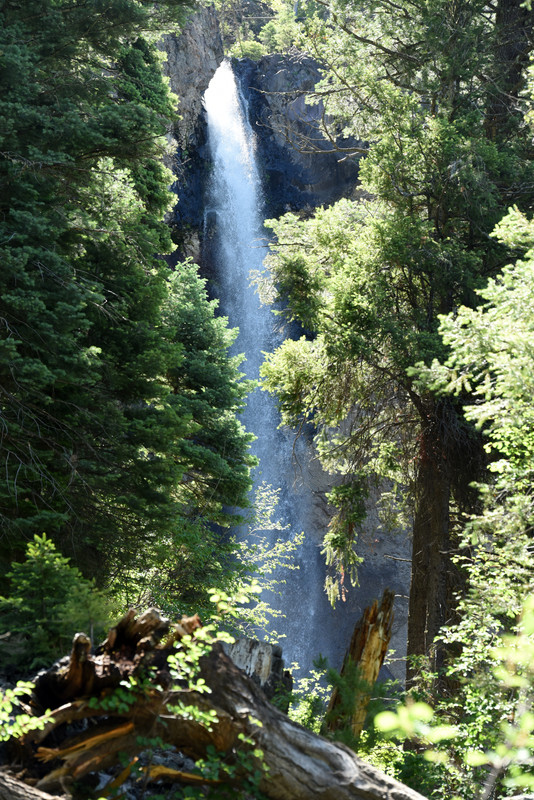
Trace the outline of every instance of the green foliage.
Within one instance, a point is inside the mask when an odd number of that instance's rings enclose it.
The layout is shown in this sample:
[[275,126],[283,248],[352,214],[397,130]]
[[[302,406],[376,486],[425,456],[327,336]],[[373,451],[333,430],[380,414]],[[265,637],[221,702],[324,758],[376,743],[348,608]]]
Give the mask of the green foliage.
[[228,55],[238,58],[248,58],[252,60],[257,61],[267,54],[267,48],[262,43],[252,39],[246,39],[237,41],[230,49]]
[[[358,481],[357,476],[351,476],[348,482],[336,486],[326,495],[329,502],[337,509],[329,524],[329,529],[323,538],[323,547],[322,552],[325,556],[326,565],[331,568],[335,575],[328,574],[325,583],[325,590],[333,607],[340,596],[345,601],[347,589],[344,584],[345,570],[353,587],[358,585],[357,567],[364,560],[356,553],[357,532],[366,517],[365,501],[368,495],[367,486],[364,479]],[[337,574],[341,574],[341,579],[337,580]]]
[[442,628],[440,636],[454,654],[446,670],[454,692],[450,697],[427,696],[433,707],[417,702],[377,718],[380,729],[417,740],[426,757],[439,766],[430,797],[501,797],[534,785],[532,774],[534,745],[531,709],[534,680],[532,672],[533,622],[531,532],[534,519],[532,503],[532,420],[529,408],[533,389],[532,324],[532,285],[534,277],[533,223],[513,208],[494,232],[523,255],[477,293],[482,301],[476,310],[464,307],[441,319],[441,331],[452,352],[443,364],[435,361],[430,368],[421,365],[413,372],[423,386],[431,384],[435,391],[468,392],[473,400],[464,409],[469,420],[484,431],[490,471],[488,483],[479,485],[482,509],[471,517],[462,533],[462,546],[456,560],[468,576],[467,591],[458,599],[458,623]]
[[[486,459],[475,415],[461,413],[473,398],[467,381],[456,395],[444,395],[434,384],[417,380],[412,367],[446,360],[451,341],[440,333],[440,316],[463,306],[474,309],[480,301],[477,291],[515,253],[515,241],[490,236],[495,225],[501,220],[512,197],[520,209],[532,208],[532,170],[525,119],[528,106],[518,87],[527,67],[531,18],[516,4],[514,15],[481,0],[459,3],[437,0],[428,3],[328,0],[302,24],[307,49],[322,63],[324,77],[314,92],[330,142],[340,134],[353,137],[358,143],[343,142],[344,157],[361,157],[359,201],[343,201],[304,220],[291,213],[269,224],[276,238],[269,264],[274,297],[289,301],[285,314],[302,325],[306,334],[298,341],[287,341],[267,358],[262,371],[266,388],[278,397],[284,423],[296,426],[308,421],[315,425],[318,451],[324,467],[349,484],[349,475],[378,488],[381,516],[393,525],[400,514],[413,520],[415,564],[408,652],[430,655],[439,665],[458,645],[443,638],[428,650],[441,625],[453,615],[458,568],[451,557],[462,545],[461,527],[465,517],[477,510],[478,494],[472,483],[482,477]],[[338,574],[326,584],[332,600],[345,585],[343,578],[358,557],[357,525],[343,524],[343,505],[325,539],[325,552]],[[527,451],[529,413],[515,435]],[[503,43],[512,37],[519,46],[511,59]],[[495,427],[491,436],[495,439],[508,435]]]
[[[171,199],[164,187],[170,175],[158,165],[164,148],[165,120],[175,109],[160,74],[154,47],[141,38],[143,30],[156,29],[158,13],[178,15],[177,3],[162,3],[157,15],[137,1],[113,2],[102,15],[96,2],[75,5],[40,0],[29,14],[15,4],[3,8],[2,47],[7,69],[2,73],[2,237],[3,247],[1,369],[3,430],[2,457],[6,479],[2,486],[3,556],[20,553],[36,529],[48,532],[73,556],[72,540],[77,542],[76,557],[91,572],[101,571],[105,536],[139,535],[147,523],[140,518],[119,521],[129,494],[139,498],[149,479],[147,466],[138,449],[138,426],[151,427],[156,415],[148,404],[161,394],[156,361],[158,307],[165,293],[164,274],[153,254],[169,250],[170,236],[161,218]],[[153,174],[152,186],[140,177]]]
[[[453,702],[442,702],[437,713],[425,702],[413,702],[379,714],[375,720],[377,728],[388,736],[411,740],[416,743],[427,761],[441,765],[431,794],[431,798],[447,796],[467,800],[481,797],[508,796],[509,791],[533,787],[534,719],[530,709],[534,682],[533,664],[534,646],[534,599],[532,595],[525,602],[521,619],[515,633],[494,638],[499,643],[486,648],[486,684],[492,682],[491,695],[485,686],[476,686],[475,674],[463,673],[468,703],[465,708],[458,709],[459,697]],[[470,667],[480,677],[482,673],[470,649]],[[478,707],[476,711],[469,703],[469,696],[477,695]],[[455,725],[449,724],[451,719],[456,721]]]
[[[260,783],[268,771],[263,759],[264,753],[256,744],[253,738],[240,732],[233,756],[232,763],[226,763],[212,745],[207,746],[207,755],[205,759],[197,761],[197,767],[205,777],[215,781],[221,781],[222,786],[210,787],[207,796],[216,800],[231,800],[235,798],[246,800],[250,797],[260,800],[266,800],[266,796],[260,791]],[[183,797],[201,798],[206,796],[205,789],[185,789]]]
[[76,632],[82,630],[89,632],[92,638],[102,636],[109,625],[112,613],[111,604],[104,594],[96,589],[93,581],[85,580],[77,568],[70,566],[69,560],[58,553],[53,543],[45,535],[37,536],[27,546],[25,562],[14,562],[7,576],[11,584],[10,597],[0,597],[0,648],[3,668],[34,669],[47,664],[64,654]]
[[534,267],[534,226],[514,207],[496,229],[493,236],[524,252],[524,256],[505,268],[496,280],[490,280],[486,286],[478,291],[482,303],[476,311],[461,307],[455,317],[442,318],[441,329],[444,340],[453,350],[443,369],[436,363],[432,372],[423,373],[437,381],[437,386],[446,385],[450,391],[459,392],[466,389],[472,393],[474,402],[465,409],[466,417],[483,430],[487,441],[486,450],[492,456],[491,471],[502,476],[503,482],[509,474],[517,488],[523,483],[527,487],[534,452],[533,429],[534,419],[530,400],[534,384],[531,343],[534,321],[530,312],[533,300],[532,280]]
[[531,533],[534,517],[532,502],[532,420],[530,409],[533,387],[532,328],[532,283],[534,276],[534,232],[531,222],[513,208],[494,234],[522,252],[522,257],[478,293],[482,302],[476,310],[461,307],[456,314],[441,318],[441,331],[452,352],[445,363],[418,369],[419,379],[439,391],[465,392],[466,386],[474,401],[465,408],[466,416],[485,433],[490,473],[490,481],[479,486],[483,508],[466,524],[458,561],[468,576],[468,590],[459,601],[459,622],[442,630],[440,636],[456,653],[448,667],[448,674],[458,687],[453,699],[434,699],[437,721],[453,722],[457,731],[442,756],[460,797],[477,797],[476,787],[484,780],[490,793],[496,786],[502,795],[509,791],[506,787],[532,786],[532,728],[528,710],[532,694],[531,653],[532,641],[532,596]]
[[[314,668],[306,677],[296,677],[293,671],[293,676],[295,684],[291,694],[288,715],[291,719],[318,734],[321,732],[325,712],[332,687],[327,678],[327,665],[325,659],[319,658],[314,663]],[[293,664],[294,670],[300,669]]]
[[274,14],[273,18],[263,26],[258,35],[259,39],[269,53],[284,53],[289,51],[292,46],[298,46],[302,40],[301,27],[300,22],[296,20],[295,9],[295,5],[287,0],[271,0],[270,4]]
[[304,44],[303,29],[303,22],[310,20],[317,9],[316,3],[295,4],[289,0],[267,0],[263,2],[246,3],[241,0],[217,0],[216,6],[218,10],[225,52],[233,57],[257,60],[268,54],[277,53],[286,53],[294,46],[299,47]]
[[156,589],[173,586],[173,596],[194,604],[208,581],[222,585],[231,577],[231,550],[213,526],[227,526],[233,517],[225,508],[245,506],[249,483],[248,437],[237,420],[247,386],[227,351],[233,339],[190,264],[171,272],[159,255],[171,250],[170,232],[163,219],[170,203],[172,176],[162,165],[168,127],[177,110],[162,74],[157,42],[163,25],[184,17],[184,3],[168,0],[155,6],[140,0],[111,0],[103,15],[98,0],[77,4],[40,0],[31,13],[12,3],[2,8],[1,45],[3,59],[1,115],[2,245],[0,360],[1,463],[5,479],[0,487],[1,565],[20,558],[35,532],[44,532],[86,574],[110,585],[124,603],[141,600],[154,573],[162,579]]
[[48,721],[54,720],[48,712],[37,718],[21,710],[21,701],[29,697],[33,688],[33,683],[25,681],[19,681],[14,688],[1,689],[0,694],[0,742],[7,741],[12,738],[19,738],[30,731],[43,729]]
[[[213,603],[216,602],[220,613],[226,614],[236,603],[239,607],[239,618],[232,617],[230,629],[243,635],[260,636],[273,643],[278,642],[279,635],[274,626],[284,612],[273,608],[268,598],[271,593],[280,593],[280,587],[288,578],[280,578],[280,571],[298,569],[293,557],[305,534],[294,534],[287,539],[288,526],[283,526],[276,517],[279,490],[263,484],[258,487],[252,507],[247,510],[247,540],[237,542],[235,537],[227,534],[219,535],[195,521],[188,526],[182,519],[175,546],[161,541],[159,553],[160,566],[135,577],[135,590],[140,591],[142,605],[155,605],[172,618],[184,613],[199,613],[204,620],[213,616]],[[263,531],[278,531],[286,534],[273,541],[262,535]],[[213,587],[208,588],[208,576]]]
[[215,5],[225,54],[238,58],[245,57],[256,59],[266,54],[267,50],[258,40],[257,35],[265,20],[273,15],[268,3],[261,0],[252,2],[245,0],[216,0]]
[[216,316],[217,301],[208,301],[204,280],[198,278],[196,265],[180,264],[169,280],[169,298],[165,308],[164,321],[173,332],[173,344],[180,344],[180,358],[168,366],[168,378],[174,396],[168,400],[189,420],[192,435],[176,442],[174,458],[183,468],[183,480],[179,491],[184,503],[196,517],[200,515],[212,522],[227,525],[236,521],[236,515],[223,511],[223,507],[245,508],[248,504],[247,495],[251,485],[248,469],[257,462],[248,452],[248,444],[253,437],[245,431],[237,416],[243,407],[247,393],[252,387],[252,381],[243,381],[239,368],[241,357],[229,357],[228,352],[238,332],[227,329],[227,318]]
[[[289,299],[285,314],[301,323],[307,335],[267,356],[263,371],[266,388],[277,394],[285,424],[314,423],[320,458],[329,471],[371,482],[377,475],[383,510],[394,520],[398,507],[412,509],[417,555],[432,545],[440,557],[417,566],[424,605],[410,606],[411,622],[426,614],[421,628],[431,640],[456,603],[456,624],[443,628],[428,655],[451,653],[445,675],[429,670],[420,691],[436,710],[412,703],[403,710],[401,739],[412,735],[444,740],[431,766],[417,748],[404,752],[401,744],[367,743],[372,758],[386,760],[397,777],[434,798],[503,796],[521,771],[527,786],[532,765],[530,718],[503,731],[502,721],[520,720],[531,701],[531,688],[513,691],[499,676],[502,656],[495,648],[503,633],[521,636],[518,620],[525,596],[531,592],[532,483],[532,224],[523,214],[532,204],[531,163],[528,156],[527,102],[514,83],[525,70],[531,21],[517,3],[514,18],[485,2],[450,3],[437,0],[423,4],[335,0],[307,23],[307,43],[324,66],[324,79],[315,96],[337,125],[329,129],[371,144],[353,148],[353,154],[368,150],[360,171],[363,201],[343,201],[305,221],[292,214],[270,224],[277,238],[270,261],[271,287],[263,277],[264,293]],[[341,576],[355,554],[355,536],[334,526],[326,543]],[[443,597],[432,609],[437,581],[452,582],[462,570],[467,590],[456,599]],[[513,65],[502,46],[512,32],[518,47]],[[484,459],[489,460],[490,480],[480,486]],[[414,638],[411,651],[423,653],[425,643]],[[524,257],[501,272],[504,263],[519,255]],[[518,207],[504,218],[511,197]],[[436,686],[447,687],[447,693],[436,695]]]
[[[295,555],[304,538],[304,532],[290,531],[290,525],[282,525],[277,516],[277,511],[280,489],[274,489],[269,485],[262,483],[256,489],[252,511],[247,520],[248,526],[246,544],[241,542],[237,556],[245,577],[245,593],[255,595],[253,603],[240,608],[239,619],[239,630],[244,635],[262,638],[274,644],[279,641],[279,635],[275,627],[277,620],[285,616],[282,610],[273,608],[268,598],[273,594],[281,594],[283,584],[292,579],[290,575],[284,578],[280,577],[282,570],[294,570],[300,568],[295,562]],[[280,535],[273,541],[273,532]],[[261,535],[268,530],[269,536]],[[252,584],[248,581],[252,574]]]

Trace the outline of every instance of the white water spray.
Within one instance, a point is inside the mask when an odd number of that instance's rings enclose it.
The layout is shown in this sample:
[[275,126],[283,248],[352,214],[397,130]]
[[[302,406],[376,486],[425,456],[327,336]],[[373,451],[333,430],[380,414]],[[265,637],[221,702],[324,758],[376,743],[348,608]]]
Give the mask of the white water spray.
[[220,289],[221,309],[228,317],[232,327],[238,326],[240,331],[236,352],[246,352],[245,370],[248,377],[257,379],[262,358],[261,351],[268,348],[272,339],[271,313],[262,306],[250,285],[250,271],[260,269],[267,250],[261,215],[261,185],[255,158],[255,139],[241,104],[233,72],[228,62],[223,62],[215,74],[205,94],[208,129],[208,141],[213,163],[213,171],[210,183],[207,214],[215,215],[217,272]]
[[[261,215],[262,203],[260,179],[256,161],[255,139],[229,63],[223,62],[215,74],[205,94],[209,145],[213,166],[206,208],[206,218],[210,221],[208,234],[213,240],[210,247],[216,272],[215,289],[220,301],[220,310],[240,332],[232,352],[244,353],[246,359],[242,368],[248,378],[258,379],[264,351],[273,351],[283,339],[276,331],[276,318],[267,307],[262,306],[250,280],[251,270],[260,270],[267,250]],[[242,419],[245,428],[257,437],[251,448],[260,461],[253,477],[256,486],[265,483],[280,491],[277,515],[283,524],[288,524],[291,536],[304,530],[305,540],[297,555],[299,570],[279,575],[285,582],[281,587],[281,597],[269,596],[268,601],[286,615],[285,621],[276,621],[277,631],[287,636],[282,642],[286,663],[297,661],[302,669],[301,675],[311,669],[313,660],[320,653],[327,656],[331,665],[339,667],[354,623],[360,614],[363,605],[361,592],[351,593],[351,601],[332,610],[323,591],[325,568],[320,546],[324,531],[318,523],[315,499],[306,479],[295,464],[295,433],[278,429],[280,420],[275,401],[268,393],[257,388],[249,397]],[[304,473],[310,468],[310,453],[303,439],[296,443]],[[381,581],[374,573],[370,576],[372,599]],[[272,532],[273,541],[279,534]]]
[[[229,318],[229,325],[240,328],[233,352],[246,354],[242,368],[248,378],[258,379],[264,351],[271,351],[282,340],[275,330],[276,319],[268,307],[262,306],[250,280],[251,270],[260,270],[267,250],[261,215],[262,206],[261,185],[255,154],[255,138],[247,118],[230,64],[224,61],[213,78],[205,95],[208,129],[208,140],[213,166],[206,210],[216,242],[214,248],[220,311]],[[306,529],[307,513],[312,504],[310,495],[295,485],[295,468],[293,460],[294,433],[277,429],[280,421],[274,398],[258,387],[249,396],[242,418],[244,426],[257,437],[251,448],[260,461],[254,476],[255,487],[264,482],[280,492],[276,515],[284,525],[289,523],[291,535]],[[285,574],[281,597],[269,597],[269,601],[287,614],[285,622],[277,622],[277,629],[288,637],[282,641],[286,660],[297,661],[304,668],[309,668],[317,652],[309,638],[309,630],[317,611],[317,599],[321,600],[323,575],[319,550],[311,539],[297,558],[300,569]]]

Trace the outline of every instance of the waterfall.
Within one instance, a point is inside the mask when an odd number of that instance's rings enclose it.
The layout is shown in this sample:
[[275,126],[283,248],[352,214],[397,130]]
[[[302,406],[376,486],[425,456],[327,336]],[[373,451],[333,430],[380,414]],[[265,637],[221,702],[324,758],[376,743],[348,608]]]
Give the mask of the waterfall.
[[[217,284],[221,313],[228,317],[230,326],[240,328],[233,353],[244,353],[245,359],[242,368],[248,378],[258,379],[263,351],[271,350],[278,344],[275,328],[275,318],[270,309],[262,305],[250,282],[250,270],[260,269],[267,250],[261,217],[262,199],[260,180],[255,155],[255,141],[230,63],[223,62],[210,83],[205,95],[208,130],[208,143],[213,164],[206,210],[207,218],[212,220],[216,244],[213,249],[216,262]],[[279,417],[274,399],[258,387],[250,395],[241,419],[245,427],[257,437],[251,448],[260,461],[253,477],[256,487],[262,482],[280,491],[276,517],[290,526],[290,535],[302,531],[302,503],[295,485],[295,470],[292,461],[293,433],[279,431]],[[322,578],[312,569],[313,557],[308,564],[299,552],[299,571],[288,572],[281,597],[268,597],[272,604],[279,603],[283,612],[299,607],[307,618],[307,624],[276,623],[277,630],[288,637],[282,641],[286,660],[297,661],[304,668],[309,668],[314,655],[306,641],[309,621],[315,616],[315,597],[320,596]],[[305,590],[305,609],[302,597],[297,596]],[[306,589],[301,585],[306,574]],[[311,588],[316,579],[319,585]]]
[[[241,96],[230,64],[224,61],[215,74],[205,94],[209,147],[212,163],[212,173],[208,190],[205,217],[209,222],[210,250],[216,275],[215,282],[221,313],[228,317],[230,326],[240,328],[233,353],[244,353],[246,359],[241,368],[249,379],[258,379],[264,351],[271,351],[283,340],[276,328],[276,318],[268,307],[262,306],[250,280],[250,271],[260,269],[267,250],[262,223],[262,194],[256,156],[255,138],[247,116],[246,104]],[[344,651],[350,641],[351,629],[369,598],[373,600],[385,580],[371,569],[363,591],[351,593],[349,602],[340,604],[335,612],[330,606],[323,590],[325,570],[320,544],[324,533],[317,521],[316,500],[309,486],[309,472],[313,467],[308,445],[303,437],[295,443],[295,432],[277,428],[280,421],[275,399],[258,387],[250,395],[242,417],[244,426],[257,437],[251,448],[260,461],[253,477],[256,486],[263,482],[280,491],[276,515],[292,536],[304,530],[305,536],[296,558],[299,569],[282,575],[281,596],[269,595],[268,600],[285,614],[285,620],[275,622],[276,631],[286,636],[281,641],[286,663],[298,662],[302,675],[312,668],[313,660],[320,654],[327,656],[330,664],[339,668]],[[281,534],[272,531],[272,541]]]

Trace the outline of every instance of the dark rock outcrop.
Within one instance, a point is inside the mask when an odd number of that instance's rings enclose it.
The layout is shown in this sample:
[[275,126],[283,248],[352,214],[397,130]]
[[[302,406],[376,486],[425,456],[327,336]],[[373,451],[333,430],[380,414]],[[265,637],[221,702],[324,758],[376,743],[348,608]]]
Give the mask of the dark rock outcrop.
[[306,99],[321,77],[319,64],[312,58],[294,48],[287,54],[268,55],[256,63],[245,58],[235,63],[235,69],[248,100],[250,120],[256,134],[263,173],[267,216],[277,216],[286,211],[332,203],[344,196],[351,196],[357,184],[359,156],[356,150],[361,143],[351,140],[337,140],[335,144],[324,135],[322,128],[324,109],[322,102],[312,104]]
[[170,87],[179,99],[179,117],[174,125],[176,139],[182,151],[190,151],[203,142],[205,135],[203,129],[203,95],[215,71],[223,59],[223,48],[217,15],[214,7],[204,8],[191,16],[180,35],[168,34],[163,38],[162,46],[168,58],[164,65],[164,74],[169,77]]
[[[324,111],[322,104],[313,105],[306,101],[306,96],[321,77],[318,62],[293,48],[288,54],[269,55],[256,62],[246,59],[234,59],[234,69],[247,102],[250,123],[256,135],[262,174],[266,217],[276,217],[289,210],[300,210],[334,202],[344,196],[353,196],[358,182],[359,155],[340,151],[321,133],[320,126]],[[175,186],[179,201],[170,219],[177,247],[176,259],[189,255],[199,262],[204,223],[203,214],[205,191],[209,173],[209,157],[206,144],[206,125],[203,96],[211,78],[223,58],[222,44],[216,12],[211,7],[194,15],[180,36],[167,35],[162,44],[167,54],[166,72],[173,90],[178,96],[180,117],[175,124],[175,153],[170,165],[177,177]],[[356,147],[361,143],[343,140],[342,148]]]
[[206,131],[203,96],[214,73],[223,59],[223,47],[217,14],[214,7],[208,7],[194,14],[179,35],[169,34],[163,38],[161,45],[167,56],[163,71],[169,78],[171,89],[179,99],[178,116],[173,127],[172,156],[167,164],[177,177],[174,188],[180,200],[168,220],[171,226],[177,250],[169,260],[170,264],[186,257],[191,257],[198,262],[200,255],[200,234],[203,216],[204,189],[208,168],[205,149],[206,143]]

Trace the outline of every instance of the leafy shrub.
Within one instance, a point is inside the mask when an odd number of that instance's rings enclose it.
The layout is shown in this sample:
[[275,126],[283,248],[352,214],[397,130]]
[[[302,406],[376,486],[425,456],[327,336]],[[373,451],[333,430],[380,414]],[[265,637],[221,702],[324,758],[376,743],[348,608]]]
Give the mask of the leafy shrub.
[[256,61],[262,58],[267,53],[267,49],[261,42],[251,39],[247,39],[235,43],[230,50],[230,55],[231,55],[237,58],[249,58]]

